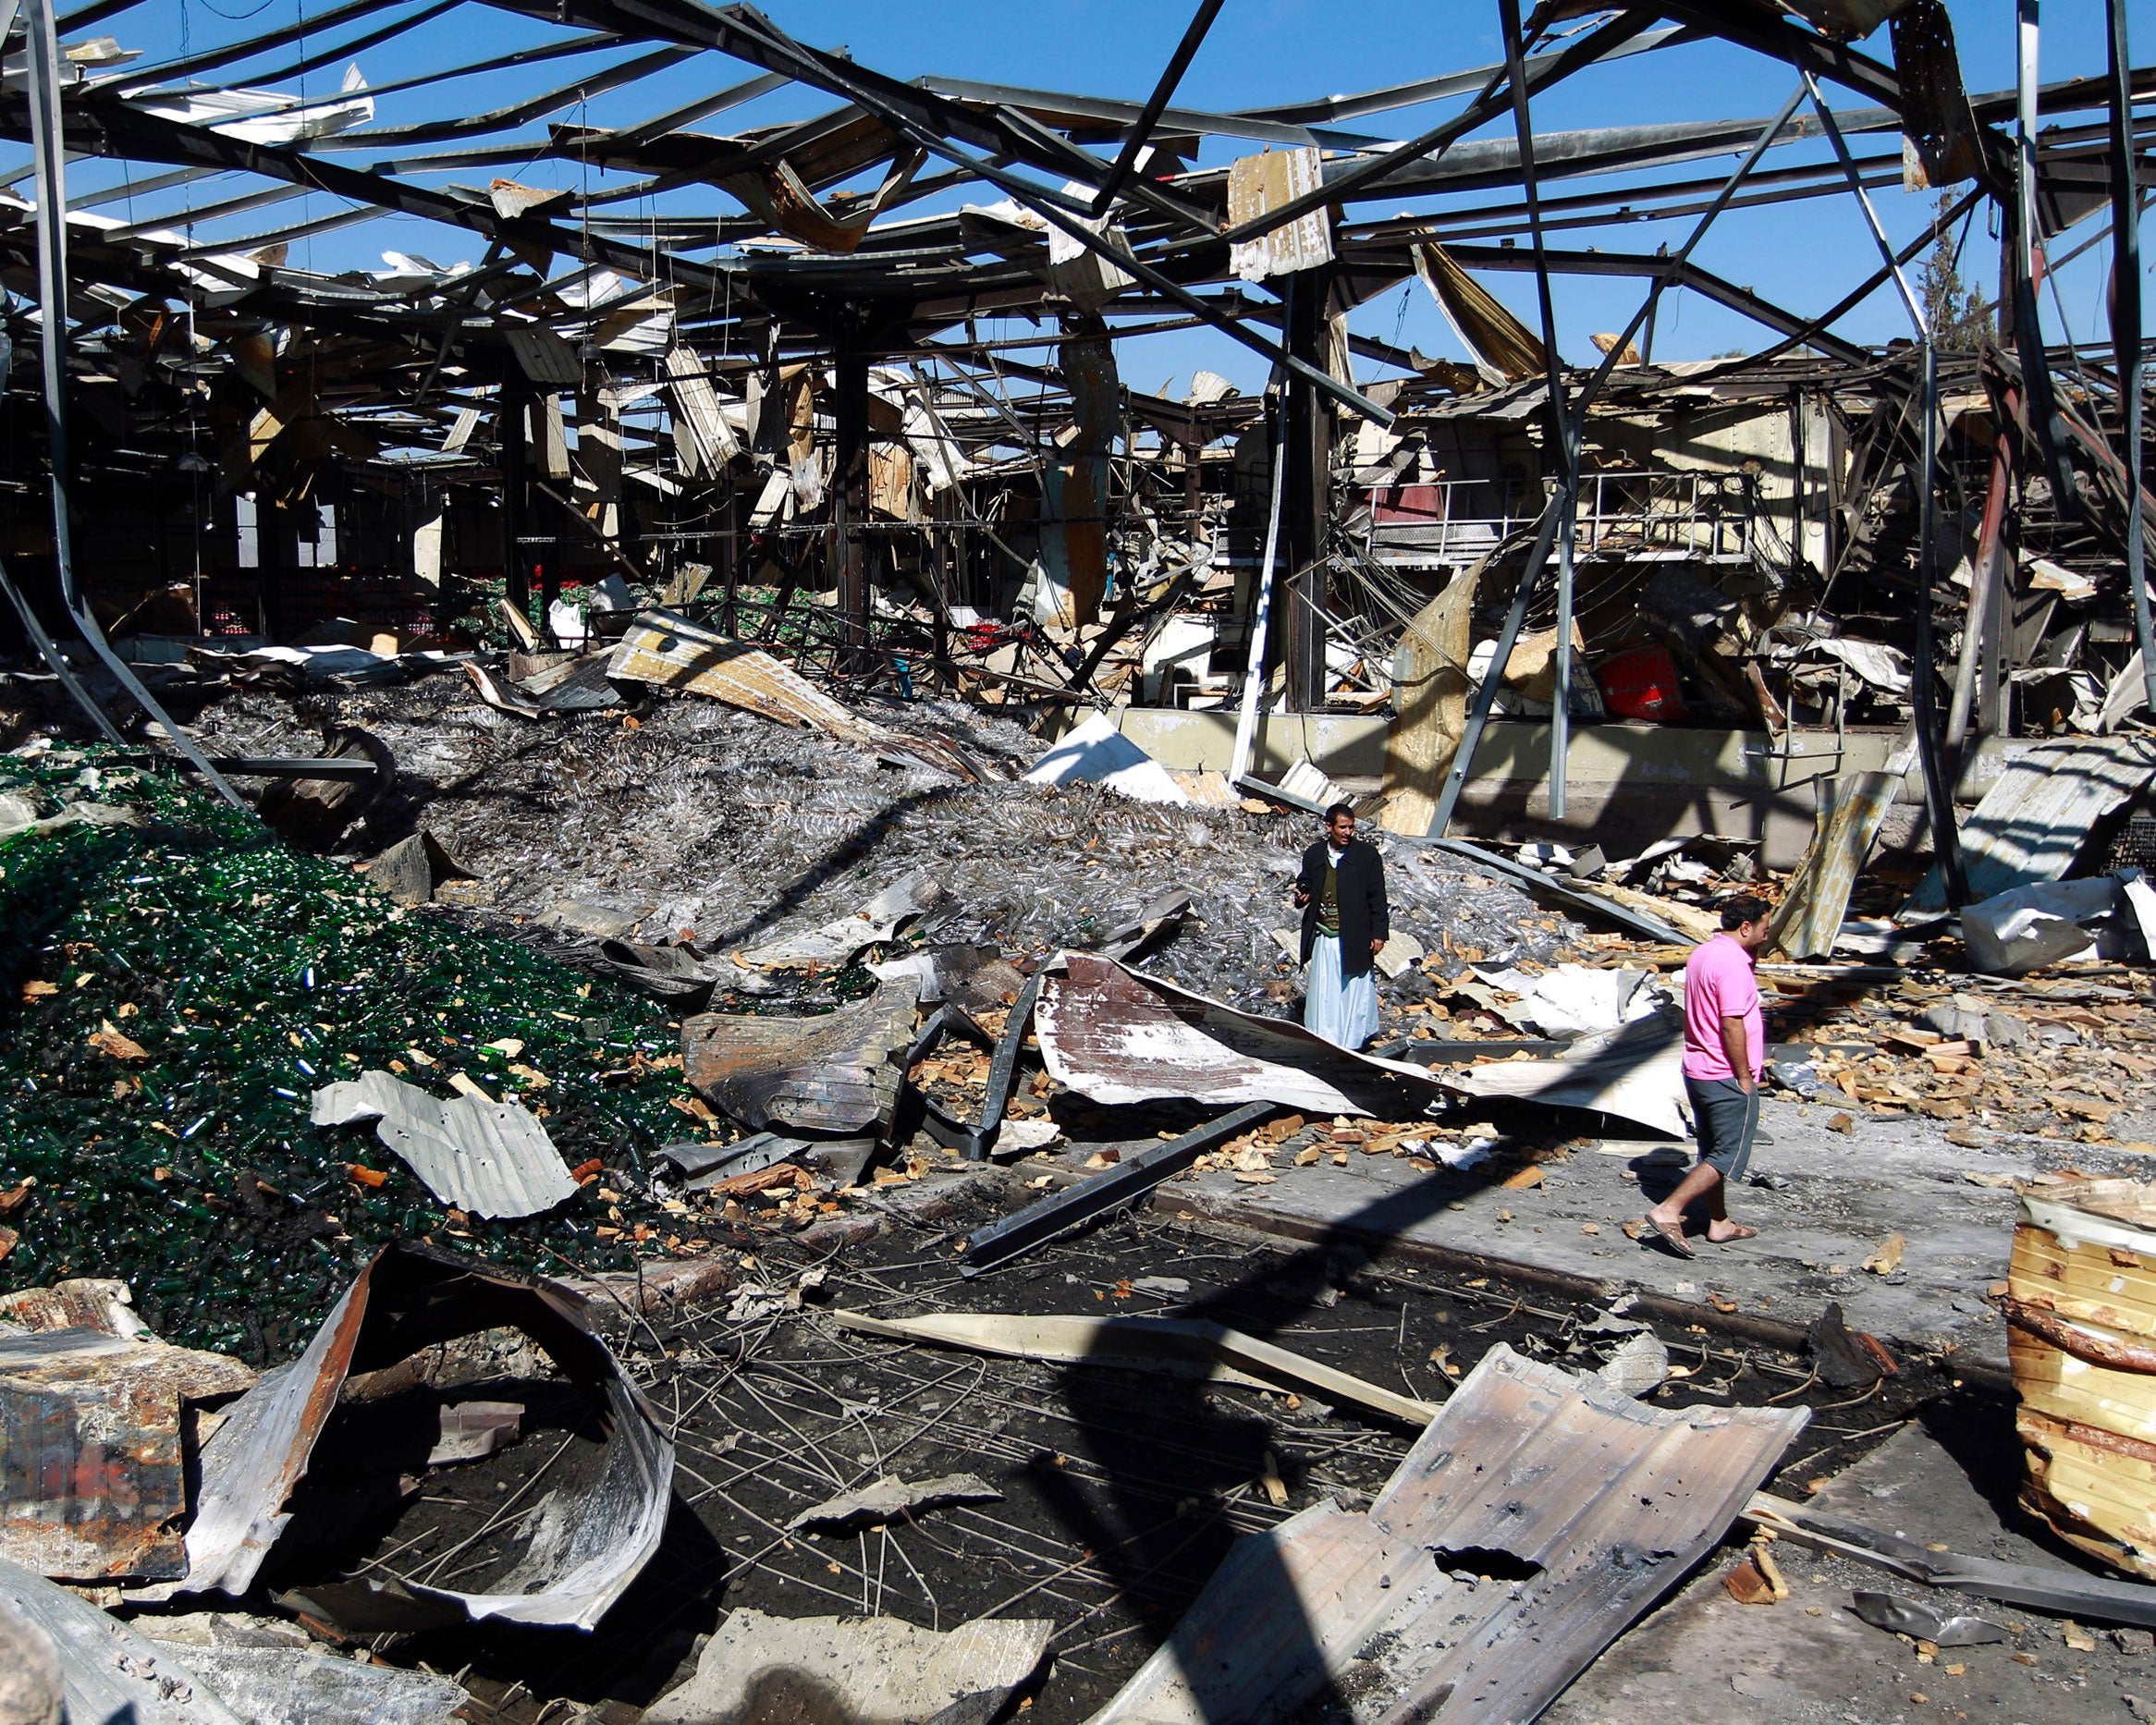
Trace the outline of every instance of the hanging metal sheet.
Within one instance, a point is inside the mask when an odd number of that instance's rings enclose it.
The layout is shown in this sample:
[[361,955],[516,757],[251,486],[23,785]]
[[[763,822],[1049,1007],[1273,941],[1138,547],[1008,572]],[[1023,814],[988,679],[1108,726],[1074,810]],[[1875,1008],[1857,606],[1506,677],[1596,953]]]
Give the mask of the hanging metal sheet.
[[638,617],[609,660],[606,673],[611,679],[646,683],[702,694],[785,724],[810,726],[871,748],[887,740],[885,732],[852,713],[771,655],[670,612],[646,612]]
[[[1264,217],[1276,209],[1317,191],[1323,177],[1320,152],[1314,147],[1286,147],[1239,158],[1230,165],[1228,178],[1228,219],[1231,228]],[[1318,207],[1253,239],[1235,242],[1231,248],[1230,269],[1241,280],[1260,281],[1331,263],[1335,256],[1328,211]]]

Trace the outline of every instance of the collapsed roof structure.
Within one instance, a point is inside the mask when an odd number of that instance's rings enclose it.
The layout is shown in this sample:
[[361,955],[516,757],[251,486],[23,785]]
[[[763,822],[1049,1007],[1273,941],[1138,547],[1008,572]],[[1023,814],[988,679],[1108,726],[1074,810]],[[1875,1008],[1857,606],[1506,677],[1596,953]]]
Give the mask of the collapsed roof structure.
[[[1947,1699],[2126,1690],[2156,1611],[2147,1411],[2156,1405],[2156,1200],[2146,1183],[2156,925],[2156,819],[2113,833],[2156,789],[2137,228],[2152,88],[2109,0],[2105,76],[2043,82],[2035,0],[2021,0],[2015,89],[1969,90],[1943,0],[1498,0],[1500,58],[1358,93],[1224,112],[1183,89],[1226,5],[1202,0],[1151,86],[1109,98],[883,70],[704,0],[349,0],[238,17],[121,0],[0,0],[0,1667],[76,1717],[629,1719],[1298,1719],[1611,1717],[1724,1662],[1725,1607],[1819,1599],[1746,1625],[1732,1693],[1874,1717],[1929,1701],[1864,1636],[1895,1633]],[[1685,1179],[1677,976],[1736,890],[1774,894],[1761,1033],[1776,1165],[1692,1244],[1639,1209]],[[1306,824],[1338,796],[1389,831],[1379,1037],[1354,1050],[1286,1021],[1304,950],[1287,904]],[[1864,247],[1861,280],[1709,268],[1732,214],[1831,203]],[[1678,79],[1694,50],[1745,67],[1726,116],[1551,128],[1580,88]],[[2078,1668],[2024,1648],[2049,1636],[1876,1591],[1878,1571],[2049,1617]],[[2073,340],[2056,274],[2109,238],[2111,347]],[[1252,356],[1147,393],[1136,357],[1188,335]],[[1676,295],[1757,331],[1737,352],[1671,359]],[[1937,866],[1863,870],[1898,798]],[[1443,323],[1433,359],[1365,311],[1395,292]],[[1987,221],[2002,265],[1995,312],[1951,285]],[[1597,284],[1593,364],[1558,324],[1572,279]],[[1686,1581],[1738,1521],[1762,1530],[1731,1568]],[[1913,233],[1873,202],[1885,187],[1936,195]],[[1449,838],[1453,826],[1564,838],[1506,853]],[[2062,1570],[2039,1524],[2134,1583]],[[1770,1540],[1819,1556],[1785,1579]]]
[[[1181,105],[1176,87],[1221,9],[1202,4],[1152,92],[1116,101],[932,76],[902,80],[795,39],[753,8],[676,0],[358,0],[157,60],[126,44],[130,4],[26,2],[1,129],[26,151],[6,196],[9,283],[39,286],[43,367],[18,362],[6,407],[19,462],[8,501],[10,593],[31,639],[48,648],[56,593],[80,631],[293,634],[331,615],[436,632],[496,582],[533,641],[563,587],[616,574],[850,688],[928,686],[1049,707],[1115,702],[1243,708],[1230,777],[1252,770],[1257,711],[1391,713],[1384,769],[1394,831],[1449,826],[1492,712],[1549,715],[1547,818],[1562,822],[1573,717],[1674,716],[1771,733],[1910,717],[1950,877],[1956,756],[1971,735],[2116,722],[2128,647],[2149,633],[2140,568],[2137,186],[2150,138],[2114,4],[2110,76],[2040,85],[2032,13],[2016,91],[1968,92],[1940,0],[1710,0],[1616,8],[1500,6],[1504,61],[1326,100],[1226,113]],[[1588,68],[1714,38],[1742,46],[1785,100],[1758,118],[1538,129],[1534,100]],[[1722,278],[1693,255],[1724,211],[1822,198],[1852,199],[1880,246],[1877,270],[1833,304]],[[2038,300],[2066,230],[2107,212],[2115,236],[2114,355],[2046,344]],[[1997,339],[1943,329],[1909,278],[1917,256],[1987,212],[2002,231]],[[1274,368],[1262,399],[1202,371],[1182,400],[1147,394],[1121,374],[1119,345],[1178,328],[1217,331]],[[1643,293],[1590,372],[1561,358],[1550,284],[1568,275],[1629,280]],[[1673,288],[1711,300],[1757,326],[1756,350],[1710,362],[1655,362],[1656,311]],[[1463,366],[1349,331],[1349,311],[1419,279],[1473,360]],[[308,237],[373,225],[390,237],[380,270],[314,271],[294,260]],[[630,124],[589,124],[594,94],[629,95],[687,66],[708,91]],[[1951,189],[1914,243],[1890,245],[1870,194],[1889,183]],[[1850,311],[1890,283],[1908,310],[1911,339],[1877,351],[1841,333]],[[726,132],[726,116],[791,85],[829,104],[812,118]],[[1497,271],[1534,278],[1538,330],[1483,285]],[[412,249],[411,220],[483,251],[447,267]],[[419,91],[439,116],[378,125],[376,101]],[[1386,117],[1436,107],[1445,118],[1402,139]],[[1624,251],[1599,243],[1625,226],[1668,238]],[[984,336],[982,320],[1017,315],[1038,333]],[[344,67],[332,94],[289,87]],[[414,69],[370,85],[359,63]]]

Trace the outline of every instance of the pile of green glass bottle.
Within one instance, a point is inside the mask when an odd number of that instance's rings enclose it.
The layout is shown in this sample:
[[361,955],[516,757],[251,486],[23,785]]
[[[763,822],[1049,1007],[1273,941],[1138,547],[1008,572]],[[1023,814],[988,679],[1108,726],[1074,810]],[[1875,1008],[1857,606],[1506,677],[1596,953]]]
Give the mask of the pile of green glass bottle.
[[[0,1290],[88,1275],[127,1279],[144,1317],[167,1340],[271,1361],[295,1352],[371,1251],[390,1239],[421,1237],[510,1264],[548,1270],[622,1268],[633,1261],[637,1226],[668,1219],[634,1197],[648,1152],[690,1126],[669,1099],[684,1095],[678,1071],[651,1064],[678,1049],[677,1034],[656,1005],[435,911],[399,910],[347,866],[287,849],[256,820],[176,782],[78,754],[41,763],[0,759],[0,790],[25,790],[47,809],[70,800],[128,803],[145,818],[141,826],[77,824],[0,841],[0,1194],[36,1183],[7,1220],[19,1236],[0,1265]],[[607,1170],[559,1211],[510,1223],[452,1216],[366,1129],[317,1130],[308,1119],[313,1089],[372,1068],[400,1068],[406,1079],[445,1097],[457,1071],[535,1110],[572,1168],[596,1161]]]

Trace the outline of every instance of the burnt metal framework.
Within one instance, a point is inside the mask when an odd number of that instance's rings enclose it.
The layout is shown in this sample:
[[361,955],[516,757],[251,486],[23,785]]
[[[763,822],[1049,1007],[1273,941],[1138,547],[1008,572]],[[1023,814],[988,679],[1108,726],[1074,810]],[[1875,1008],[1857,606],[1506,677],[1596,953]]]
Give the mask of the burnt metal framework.
[[[1266,358],[1278,384],[1280,620],[1251,639],[1251,681],[1283,658],[1292,704],[1322,699],[1335,434],[1345,419],[1393,425],[1475,386],[1337,324],[1341,312],[1415,275],[1418,248],[1439,246],[1461,270],[1531,270],[1539,311],[1547,503],[1434,829],[1442,832],[1526,606],[1554,569],[1559,687],[1567,687],[1582,428],[1638,332],[1648,353],[1625,381],[1651,393],[1654,308],[1672,287],[1705,295],[1757,322],[1768,340],[1712,380],[1783,375],[1794,355],[1866,363],[1834,324],[1983,199],[2003,210],[2017,410],[2036,462],[2069,494],[2070,414],[2057,402],[2036,307],[2046,240],[2102,209],[2132,258],[2150,75],[2130,68],[2122,5],[2111,0],[2109,76],[2044,87],[2035,80],[2036,0],[2023,0],[2024,79],[2014,92],[1966,94],[1943,5],[1709,0],[1620,6],[1581,23],[1573,6],[1497,0],[1505,61],[1351,95],[1227,114],[1177,104],[1176,89],[1223,8],[1203,0],[1146,98],[1125,102],[928,76],[905,80],[796,40],[751,7],[677,0],[344,0],[292,23],[144,63],[120,43],[141,0],[94,0],[53,21],[45,0],[28,0],[31,79],[0,80],[0,139],[43,145],[17,177],[35,193],[0,205],[0,271],[44,270],[45,360],[60,590],[74,593],[66,506],[65,406],[96,368],[127,361],[166,395],[129,427],[134,454],[171,461],[206,398],[225,489],[303,501],[324,470],[423,498],[476,483],[502,488],[502,567],[514,599],[527,596],[534,544],[567,536],[633,569],[640,483],[679,513],[684,492],[703,500],[730,624],[747,576],[772,573],[783,601],[822,565],[840,590],[830,668],[858,670],[875,656],[874,574],[900,574],[929,591],[935,658],[949,648],[952,544],[1022,567],[973,482],[1031,474],[1064,547],[1079,621],[1102,606],[1109,483],[1133,501],[1135,462],[1057,444],[1105,388],[1117,423],[1158,434],[1151,483],[1182,466],[1195,496],[1202,452],[1258,412],[1240,397],[1170,402],[1070,366],[1084,339],[1207,327]],[[1929,233],[1824,312],[1796,309],[1700,269],[1691,253],[1725,210],[1843,195],[1902,178],[1904,141],[1934,183],[1970,189]],[[1764,118],[1537,131],[1533,101],[1568,78],[1717,36],[1780,67],[1799,93]],[[444,268],[400,247],[383,272],[313,272],[291,258],[309,236],[413,217],[485,247],[477,265]],[[1550,282],[1567,273],[1639,280],[1645,299],[1591,376],[1562,365]],[[2079,415],[2115,467],[2139,473],[2138,297],[2122,275],[2112,373],[2075,361],[2117,410]],[[929,520],[895,519],[935,549],[909,572],[884,568],[893,514],[876,506],[877,449],[901,447],[937,477]],[[1231,167],[1195,165],[1223,141],[1302,156],[1307,180],[1240,208]],[[682,67],[714,71],[704,93],[627,124],[591,125],[592,97],[619,100]],[[809,118],[724,134],[698,128],[789,86],[832,104]],[[1695,221],[1676,252],[1566,248],[1557,234]],[[385,84],[300,99],[280,88],[365,55],[411,69]],[[1942,842],[1953,827],[1927,690],[1917,727]],[[1057,693],[1083,655],[1042,654],[1014,683]],[[2126,508],[2128,581],[2147,647],[2139,510]],[[1060,327],[1037,338],[983,336],[978,320],[1020,313]],[[1999,598],[1986,579],[1970,614],[1996,665]],[[376,125],[375,101],[425,91],[428,117]],[[1404,139],[1366,128],[1434,105],[1445,117]],[[1565,702],[1558,701],[1551,801],[1562,813]],[[264,214],[325,199],[339,207],[234,233]],[[59,139],[75,156],[120,166],[60,180]],[[1937,368],[1924,366],[1922,425],[1933,424]],[[839,451],[827,485],[815,464],[819,434]],[[1123,594],[1109,625],[1127,629],[1145,609]],[[1695,164],[1732,153],[1734,172],[1702,176]],[[570,455],[560,404],[572,395],[578,436]],[[70,601],[69,616],[95,648],[95,620]],[[1357,360],[1395,375],[1359,382]]]

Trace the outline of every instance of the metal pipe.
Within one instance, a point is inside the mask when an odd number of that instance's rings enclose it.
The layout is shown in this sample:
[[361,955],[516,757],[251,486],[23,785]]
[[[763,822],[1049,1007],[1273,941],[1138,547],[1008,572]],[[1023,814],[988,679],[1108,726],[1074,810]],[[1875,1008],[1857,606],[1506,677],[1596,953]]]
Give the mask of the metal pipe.
[[2125,545],[2128,581],[2138,642],[2143,664],[2144,691],[2151,712],[2156,712],[2156,632],[2152,628],[2145,556],[2143,511],[2139,506],[2143,463],[2141,366],[2142,318],[2135,149],[2126,18],[2123,0],[2108,0],[2109,65],[2113,164],[2111,176],[2114,242],[2111,316],[2125,436],[2124,458],[2127,471]]
[[1808,70],[1804,82],[1893,277],[1920,341],[1922,364],[1916,654],[1912,673],[1913,716],[1922,765],[1934,847],[1951,906],[1957,910],[1967,901],[1967,885],[1959,850],[1951,785],[1946,782],[1937,722],[1932,593],[1935,576],[1936,493],[1938,457],[1938,373],[1935,337],[1923,309],[1904,275],[1863,185],[1844,137]]
[[1202,0],[1105,180],[1096,193],[1092,208],[1096,218],[1106,214],[1131,172],[1183,75],[1226,0]]
[[[1966,738],[1975,706],[1981,666],[1988,655],[1992,632],[2000,628],[1998,599],[2003,589],[2004,530],[2008,495],[2012,484],[2010,419],[2003,413],[1994,434],[1994,445],[1970,593],[1968,617],[1951,701],[1945,737],[1947,749],[1958,752]],[[2012,392],[2007,393],[2002,406],[2013,402]]]
[[61,119],[59,58],[51,0],[25,0],[33,148],[37,170],[38,266],[42,352],[56,567],[62,599],[81,636],[124,690],[227,803],[241,810],[249,806],[111,648],[78,584],[72,557],[66,410],[67,324],[65,149]]
[[2016,26],[2017,80],[2015,123],[2017,241],[2021,280],[2035,282],[2036,233],[2035,190],[2038,177],[2036,134],[2039,103],[2039,62],[2040,40],[2038,0],[2018,0]]
[[1272,491],[1267,532],[1252,618],[1242,703],[1228,777],[1231,786],[1239,783],[1250,769],[1254,749],[1258,703],[1262,695],[1268,635],[1283,503],[1286,446],[1284,404],[1273,404],[1268,414],[1273,433],[1271,440]]
[[1938,378],[1936,348],[1929,327],[1922,332],[1923,367],[1916,649],[1912,680],[1914,716],[1939,866],[1946,885],[1949,904],[1957,911],[1968,901],[1968,888],[1959,850],[1951,785],[1946,782],[1937,727],[1934,630],[1932,617],[1932,593],[1935,575],[1936,479],[1938,458]]
[[[1577,419],[1567,406],[1562,358],[1559,352],[1544,230],[1542,225],[1520,20],[1514,0],[1497,0],[1533,251],[1544,349],[1550,426],[1559,464],[1558,590],[1550,746],[1550,819],[1562,821],[1566,809],[1574,544],[1580,477],[1580,442]],[[1612,348],[1600,376],[1620,349]]]

